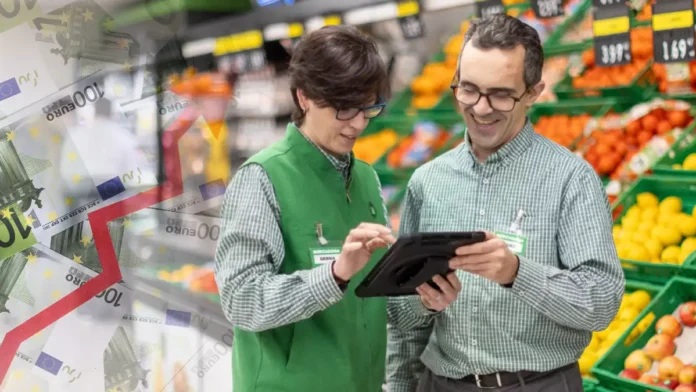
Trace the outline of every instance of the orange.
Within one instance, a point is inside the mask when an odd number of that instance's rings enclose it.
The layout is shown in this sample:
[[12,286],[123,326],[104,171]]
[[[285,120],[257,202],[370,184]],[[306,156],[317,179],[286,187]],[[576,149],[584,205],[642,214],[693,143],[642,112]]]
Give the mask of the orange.
[[641,119],[642,130],[652,132],[657,129],[658,121],[658,120],[655,115],[649,114],[645,116]]
[[657,132],[660,136],[661,135],[665,134],[671,131],[674,127],[668,120],[661,120],[658,124],[657,128]]

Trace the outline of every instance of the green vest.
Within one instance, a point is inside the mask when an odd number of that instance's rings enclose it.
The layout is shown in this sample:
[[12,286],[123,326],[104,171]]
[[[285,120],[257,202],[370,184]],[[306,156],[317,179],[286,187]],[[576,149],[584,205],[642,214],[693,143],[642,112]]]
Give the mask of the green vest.
[[[248,332],[235,327],[233,350],[233,392],[381,392],[385,374],[386,348],[386,300],[382,298],[359,299],[355,296],[354,289],[385,252],[381,250],[374,254],[367,266],[352,278],[343,298],[335,304],[307,319],[275,329],[259,332]],[[283,139],[253,156],[246,164],[257,163],[265,169],[274,187],[280,208],[281,224],[286,256],[278,273],[287,274],[316,267],[310,255],[310,248],[320,247],[316,227],[317,222],[322,224],[324,238],[330,242],[328,246],[343,242],[351,229],[363,222],[386,224],[381,195],[373,169],[366,163],[353,159],[350,184],[347,188],[343,177],[321,152],[304,137],[294,125],[290,124]]]

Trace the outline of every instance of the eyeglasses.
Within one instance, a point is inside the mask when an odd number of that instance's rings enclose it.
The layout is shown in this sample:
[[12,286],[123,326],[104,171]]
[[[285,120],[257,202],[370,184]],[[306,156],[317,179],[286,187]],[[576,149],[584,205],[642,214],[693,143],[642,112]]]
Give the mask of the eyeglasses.
[[378,104],[356,108],[348,108],[336,109],[336,120],[346,121],[350,120],[354,118],[361,112],[363,112],[366,119],[371,119],[376,117],[381,114],[386,106],[386,102],[379,96]]
[[513,110],[516,103],[520,101],[527,91],[524,92],[520,97],[516,97],[503,93],[498,92],[490,93],[483,93],[477,90],[457,85],[452,85],[451,87],[456,100],[467,106],[473,106],[477,104],[482,96],[486,98],[489,105],[492,109],[501,112],[508,112]]

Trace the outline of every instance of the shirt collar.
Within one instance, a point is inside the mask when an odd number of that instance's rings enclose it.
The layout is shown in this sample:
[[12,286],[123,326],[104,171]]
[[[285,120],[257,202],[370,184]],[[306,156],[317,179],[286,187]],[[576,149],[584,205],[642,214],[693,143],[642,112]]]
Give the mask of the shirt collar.
[[351,160],[351,154],[346,154],[340,157],[336,157],[320,147],[309,138],[303,133],[299,131],[299,127],[295,126],[301,135],[312,145],[321,152],[337,171],[344,173],[350,168]]
[[[484,165],[502,163],[507,165],[527,150],[533,141],[535,132],[529,119],[527,116],[526,122],[521,131],[511,140],[487,158],[485,162],[483,162]],[[470,140],[467,132],[464,142],[462,144],[461,142],[463,153],[475,163],[479,163],[471,148]]]

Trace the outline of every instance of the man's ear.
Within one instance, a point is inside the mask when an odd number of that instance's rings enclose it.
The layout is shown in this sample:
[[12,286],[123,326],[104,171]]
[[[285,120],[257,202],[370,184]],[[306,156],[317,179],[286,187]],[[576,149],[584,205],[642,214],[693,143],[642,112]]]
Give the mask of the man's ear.
[[545,83],[543,80],[539,82],[529,90],[530,97],[527,103],[527,107],[531,107],[543,92],[546,86],[545,87]]

